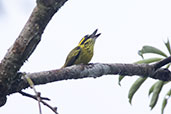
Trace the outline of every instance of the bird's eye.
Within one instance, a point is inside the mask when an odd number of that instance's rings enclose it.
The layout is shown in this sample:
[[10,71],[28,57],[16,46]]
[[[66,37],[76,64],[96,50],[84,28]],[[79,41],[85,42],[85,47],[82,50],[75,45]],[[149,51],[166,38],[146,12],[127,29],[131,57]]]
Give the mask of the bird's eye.
[[88,45],[89,42],[85,42],[84,46],[85,45]]

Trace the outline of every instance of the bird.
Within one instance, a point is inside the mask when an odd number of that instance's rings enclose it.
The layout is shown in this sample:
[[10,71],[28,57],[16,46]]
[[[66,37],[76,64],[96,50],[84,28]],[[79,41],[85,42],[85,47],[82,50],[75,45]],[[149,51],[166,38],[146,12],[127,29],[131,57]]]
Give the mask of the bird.
[[102,33],[99,33],[97,34],[98,29],[96,29],[92,34],[88,35],[88,34],[84,36],[75,48],[71,50],[66,59],[65,63],[62,68],[74,65],[83,64],[88,64],[91,59],[92,59],[94,51],[94,47],[96,40],[101,34]]

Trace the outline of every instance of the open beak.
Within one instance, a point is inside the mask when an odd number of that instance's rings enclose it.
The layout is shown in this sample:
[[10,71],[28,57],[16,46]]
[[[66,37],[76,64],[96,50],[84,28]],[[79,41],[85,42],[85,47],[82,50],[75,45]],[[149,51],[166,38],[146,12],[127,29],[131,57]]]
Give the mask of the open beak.
[[91,38],[95,39],[101,35],[101,33],[96,34],[98,30],[97,28],[90,36],[90,38]]

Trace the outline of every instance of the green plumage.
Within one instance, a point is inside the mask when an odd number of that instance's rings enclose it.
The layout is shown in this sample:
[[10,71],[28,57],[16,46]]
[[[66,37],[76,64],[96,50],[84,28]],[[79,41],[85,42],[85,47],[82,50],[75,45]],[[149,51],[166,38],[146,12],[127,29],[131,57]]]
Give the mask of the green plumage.
[[68,54],[67,58],[63,67],[72,66],[70,65],[79,64],[88,64],[88,62],[92,59],[93,55],[94,45],[97,37],[100,36],[100,33],[96,35],[97,31],[97,28],[91,35],[87,35],[84,37],[82,39],[79,43],[77,47],[76,47]]

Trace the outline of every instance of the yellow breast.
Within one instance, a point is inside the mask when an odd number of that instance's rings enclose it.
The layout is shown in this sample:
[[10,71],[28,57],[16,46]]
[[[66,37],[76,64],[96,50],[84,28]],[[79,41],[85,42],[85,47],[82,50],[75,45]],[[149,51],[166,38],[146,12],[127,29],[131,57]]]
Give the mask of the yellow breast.
[[81,64],[79,63],[88,64],[88,62],[92,59],[93,55],[93,48],[87,48],[81,47],[81,51],[79,56],[77,60],[76,59],[75,64]]

